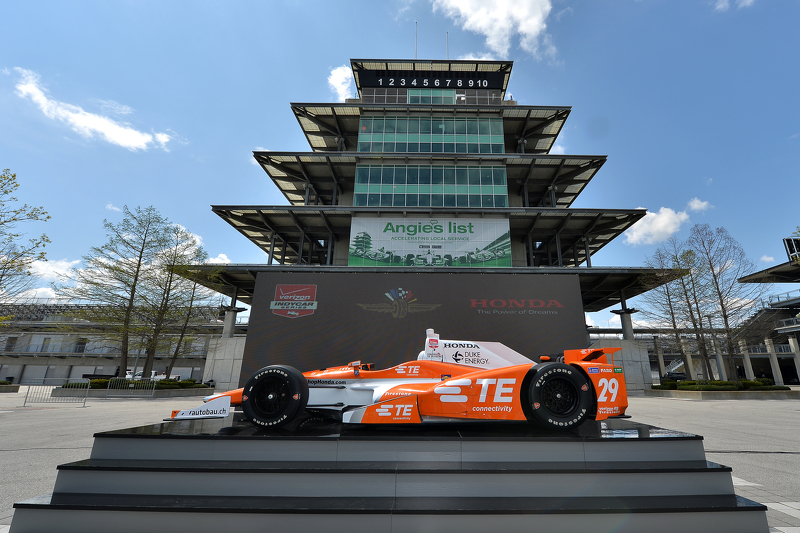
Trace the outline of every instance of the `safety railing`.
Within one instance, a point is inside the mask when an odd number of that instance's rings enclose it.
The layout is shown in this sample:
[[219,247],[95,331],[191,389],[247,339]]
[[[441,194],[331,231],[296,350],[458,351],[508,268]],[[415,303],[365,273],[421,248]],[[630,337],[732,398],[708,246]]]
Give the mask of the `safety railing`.
[[68,403],[85,405],[89,389],[89,380],[81,378],[43,378],[29,381],[24,402],[23,407],[29,404],[50,403]]
[[775,322],[776,329],[781,328],[786,328],[800,325],[800,318],[796,317],[780,320]]
[[771,304],[777,304],[783,302],[800,299],[800,289],[797,289],[780,294],[769,296],[767,301]]
[[122,378],[113,378],[109,380],[106,392],[106,398],[148,398],[153,397],[156,383],[156,380],[146,379],[137,380]]

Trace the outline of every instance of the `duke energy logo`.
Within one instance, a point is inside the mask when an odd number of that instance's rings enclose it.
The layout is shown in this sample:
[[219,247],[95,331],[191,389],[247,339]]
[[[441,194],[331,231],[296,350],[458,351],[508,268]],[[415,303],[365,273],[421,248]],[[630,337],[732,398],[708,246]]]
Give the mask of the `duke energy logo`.
[[317,308],[316,293],[317,289],[317,285],[278,284],[276,286],[274,299],[270,304],[273,314],[289,318],[297,318],[312,315]]

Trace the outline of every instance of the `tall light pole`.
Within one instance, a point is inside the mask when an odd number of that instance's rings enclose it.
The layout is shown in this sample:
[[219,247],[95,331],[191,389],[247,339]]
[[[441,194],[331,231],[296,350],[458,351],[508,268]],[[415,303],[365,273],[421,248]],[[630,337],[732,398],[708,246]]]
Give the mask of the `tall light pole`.
[[716,359],[718,370],[718,374],[721,380],[723,374],[722,370],[722,366],[721,359],[722,356],[717,347],[715,336],[713,330],[713,325],[711,319],[711,315],[705,315],[709,322],[711,338],[712,338],[712,344],[716,355]]

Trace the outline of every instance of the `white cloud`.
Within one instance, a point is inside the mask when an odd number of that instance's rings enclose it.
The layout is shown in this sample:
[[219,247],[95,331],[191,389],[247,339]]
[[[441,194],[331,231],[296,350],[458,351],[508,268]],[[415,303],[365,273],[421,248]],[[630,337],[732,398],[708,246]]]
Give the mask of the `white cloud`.
[[706,181],[706,185],[709,186],[713,183],[713,178],[711,178],[709,177]]
[[[723,12],[728,10],[731,4],[731,0],[717,0],[713,8],[717,11]],[[755,0],[735,0],[736,7],[740,9],[745,7],[749,7],[754,4]]]
[[556,140],[551,149],[549,153],[554,154],[567,154],[567,146],[565,142],[566,138],[565,134],[562,132]]
[[658,213],[649,212],[640,220],[625,232],[625,244],[635,245],[646,244],[656,244],[664,241],[680,230],[681,225],[689,220],[689,215],[684,211],[676,212],[668,207],[661,207]]
[[65,259],[60,260],[38,261],[34,261],[31,266],[32,272],[41,279],[45,281],[55,281],[60,279],[73,267],[81,261],[75,260],[72,261]]
[[590,327],[596,327],[596,323],[595,322],[590,315],[585,313],[585,324]]
[[18,301],[23,301],[31,299],[56,299],[55,291],[51,288],[47,287],[43,287],[41,288],[36,288],[25,291],[15,298]]
[[331,70],[328,80],[329,87],[337,95],[338,101],[343,102],[351,96],[352,72],[349,66],[343,65]]
[[544,56],[555,57],[556,49],[546,31],[546,20],[552,8],[551,0],[431,0],[435,11],[440,10],[464,29],[484,36],[486,45],[492,52],[502,57],[507,57],[512,39],[518,35],[520,47],[537,58]]
[[770,263],[774,262],[775,260],[773,256],[769,256],[765,254],[760,259],[760,261]]
[[108,210],[119,212],[123,211],[122,210],[121,208],[115,206],[111,203],[110,202],[106,204],[105,208]]
[[574,11],[572,7],[568,7],[558,12],[555,16],[556,20],[560,22],[560,21],[562,17],[563,16],[567,14],[572,15]]
[[124,105],[112,100],[95,100],[99,105],[102,110],[108,113],[118,115],[127,115],[132,114],[134,110],[130,106]]
[[222,253],[221,253],[216,257],[208,259],[207,263],[212,264],[227,264],[231,262],[231,261],[227,256],[226,254]]
[[[126,123],[118,122],[106,116],[88,112],[78,106],[58,101],[50,97],[41,84],[39,75],[35,72],[16,67],[16,71],[21,77],[15,87],[18,96],[30,100],[39,107],[46,117],[63,122],[74,131],[84,137],[91,139],[98,137],[108,142],[128,149],[132,151],[145,150],[152,146],[157,145],[166,150],[166,144],[174,137],[166,133],[156,133],[152,134],[138,131]],[[133,111],[128,107],[115,103],[117,112],[121,109],[125,111]]]
[[[250,162],[250,163],[256,166],[260,167],[259,163],[256,160],[251,153]],[[257,146],[254,151],[269,151],[268,149],[260,146]]]
[[696,197],[690,200],[687,207],[690,211],[699,212],[705,211],[709,209],[715,207],[707,201],[702,201]]

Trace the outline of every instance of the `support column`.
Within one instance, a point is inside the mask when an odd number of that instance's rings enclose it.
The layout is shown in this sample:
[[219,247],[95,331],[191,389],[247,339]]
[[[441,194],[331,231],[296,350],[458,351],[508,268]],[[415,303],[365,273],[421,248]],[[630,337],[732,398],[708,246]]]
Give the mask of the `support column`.
[[588,268],[592,268],[591,259],[590,246],[589,239],[585,237],[584,239],[585,259],[586,267]]
[[612,310],[611,312],[620,316],[622,330],[623,332],[623,339],[633,341],[634,337],[631,314],[638,312],[638,310],[631,308],[627,308],[624,291],[620,291],[620,296],[621,310]]
[[631,315],[638,311],[634,309],[626,309],[617,311],[615,310],[611,312],[620,316],[622,330],[623,332],[623,340],[634,340],[632,321]]
[[717,367],[719,375],[719,379],[722,381],[727,381],[728,379],[725,366],[722,355],[715,337],[713,331],[711,331],[712,338],[712,342],[716,355]]
[[742,354],[745,371],[745,375],[746,379],[751,381],[755,380],[755,377],[750,358],[749,353],[745,339],[739,339],[739,347]]
[[225,310],[225,314],[223,324],[223,331],[221,337],[224,338],[232,338],[234,335],[236,320],[238,313],[246,310],[246,308],[232,307],[226,307]]
[[275,243],[275,234],[273,231],[270,241],[269,256],[269,260],[268,264],[270,265],[273,264],[274,247]]
[[664,362],[662,345],[660,339],[661,338],[657,336],[653,336],[654,344],[658,360],[659,372],[660,378],[666,374],[666,370]]
[[776,385],[784,385],[782,374],[780,370],[776,352],[774,346],[772,339],[765,338],[765,344],[767,348],[769,355],[770,365],[772,370],[774,381]]
[[799,379],[800,377],[800,346],[796,337],[789,334],[788,339],[789,344],[794,356],[793,358],[797,373]]
[[697,380],[697,375],[694,366],[694,362],[686,339],[681,338],[681,344],[686,357],[686,362],[689,367],[687,370],[690,380]]

